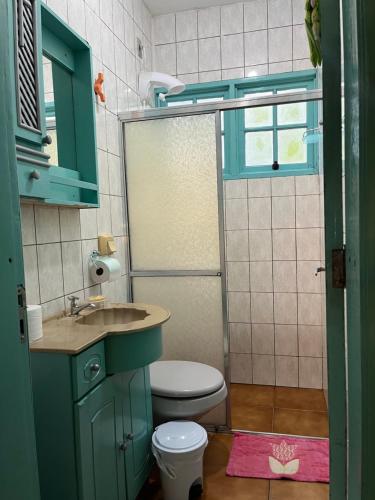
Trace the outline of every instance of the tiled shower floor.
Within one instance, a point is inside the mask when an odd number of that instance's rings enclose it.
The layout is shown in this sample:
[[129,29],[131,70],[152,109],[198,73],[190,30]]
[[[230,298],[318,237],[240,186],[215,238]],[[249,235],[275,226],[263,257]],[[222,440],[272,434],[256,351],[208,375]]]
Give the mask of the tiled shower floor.
[[231,384],[231,403],[232,429],[236,429],[260,432],[270,432],[320,437],[328,437],[328,413],[323,391],[321,390],[239,384]]

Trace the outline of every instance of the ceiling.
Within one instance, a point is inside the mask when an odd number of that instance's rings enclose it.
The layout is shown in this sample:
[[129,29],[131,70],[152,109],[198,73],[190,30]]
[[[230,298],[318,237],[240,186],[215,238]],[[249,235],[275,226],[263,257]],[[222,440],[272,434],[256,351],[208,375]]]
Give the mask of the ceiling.
[[187,10],[204,8],[212,6],[222,5],[226,4],[230,4],[234,2],[234,0],[144,0],[145,3],[153,16],[157,15],[170,13]]

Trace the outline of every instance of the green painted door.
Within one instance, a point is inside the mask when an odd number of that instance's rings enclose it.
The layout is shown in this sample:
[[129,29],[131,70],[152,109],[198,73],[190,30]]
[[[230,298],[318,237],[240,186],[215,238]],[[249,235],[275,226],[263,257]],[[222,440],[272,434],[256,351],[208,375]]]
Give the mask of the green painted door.
[[11,3],[7,0],[0,0],[0,114],[1,120],[0,149],[1,180],[0,187],[0,232],[1,236],[0,255],[1,278],[0,283],[0,393],[2,397],[1,405],[0,446],[0,495],[2,499],[23,500],[39,500],[39,488],[37,468],[28,344],[26,324],[20,322],[19,313],[25,312],[18,302],[23,300],[17,297],[17,287],[24,284],[24,280],[20,228],[20,212],[18,196],[15,148],[15,111],[9,98],[12,93],[12,81],[9,77],[11,63],[10,42],[12,34],[11,17],[10,13]]
[[123,428],[120,401],[117,397],[115,387],[112,382],[112,376],[108,378],[98,386],[77,404],[75,408],[76,418],[77,448],[80,489],[80,500],[126,500],[125,485],[125,474],[123,460],[125,449],[123,442]]
[[127,447],[125,454],[126,481],[128,500],[134,500],[148,476],[152,465],[151,444],[151,439],[153,430],[152,417],[152,405],[151,392],[148,366],[140,369],[119,375],[116,381],[121,387],[122,409],[124,432],[124,437]]

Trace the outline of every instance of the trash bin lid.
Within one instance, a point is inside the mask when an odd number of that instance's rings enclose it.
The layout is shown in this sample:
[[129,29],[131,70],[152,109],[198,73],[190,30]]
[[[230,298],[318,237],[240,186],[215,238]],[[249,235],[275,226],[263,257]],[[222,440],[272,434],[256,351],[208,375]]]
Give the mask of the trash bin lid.
[[220,371],[215,368],[205,364],[188,361],[158,361],[150,364],[150,374],[152,394],[157,396],[173,398],[189,398],[205,396],[213,393],[219,390],[224,384],[224,378]]
[[183,450],[200,446],[207,438],[207,434],[204,428],[195,422],[183,421],[170,421],[157,427],[154,436],[154,443],[161,446],[162,448],[172,450]]

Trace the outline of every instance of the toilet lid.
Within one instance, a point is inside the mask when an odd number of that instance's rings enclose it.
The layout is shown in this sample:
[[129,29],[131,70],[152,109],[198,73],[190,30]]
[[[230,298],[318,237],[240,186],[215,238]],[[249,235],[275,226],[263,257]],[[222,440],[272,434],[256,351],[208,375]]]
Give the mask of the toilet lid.
[[189,398],[202,396],[211,394],[219,390],[224,385],[224,378],[220,371],[210,366],[201,363],[186,361],[159,361],[150,364],[150,373],[152,394],[158,396],[174,398]]
[[154,439],[155,444],[169,450],[185,450],[189,448],[193,448],[201,444],[207,440],[207,433],[203,427],[194,422],[186,421],[172,421],[167,423],[163,424],[156,428]]

